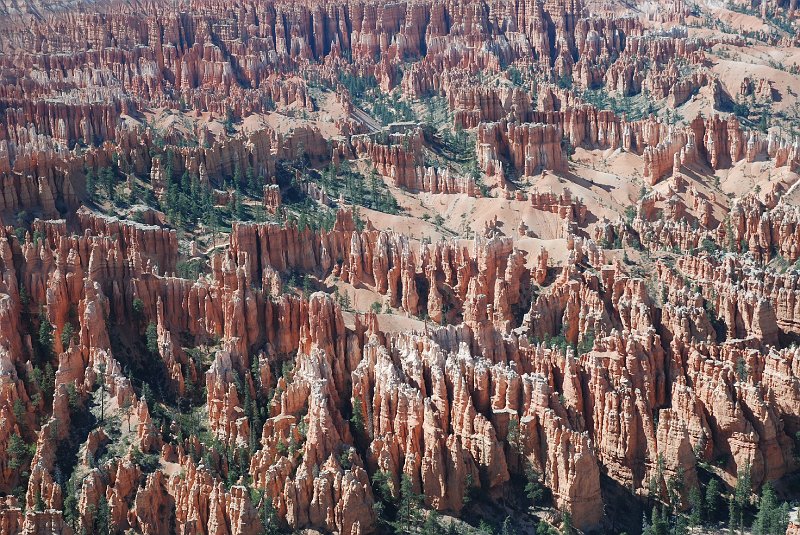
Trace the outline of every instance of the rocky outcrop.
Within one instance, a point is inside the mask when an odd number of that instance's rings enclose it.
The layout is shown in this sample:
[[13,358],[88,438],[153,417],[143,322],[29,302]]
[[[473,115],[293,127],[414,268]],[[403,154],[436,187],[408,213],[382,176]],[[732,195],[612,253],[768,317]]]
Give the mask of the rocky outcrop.
[[[460,516],[471,490],[514,507],[507,494],[533,470],[551,492],[546,505],[570,514],[578,530],[609,531],[610,487],[629,490],[632,499],[671,500],[684,509],[703,462],[731,488],[743,466],[751,467],[753,489],[798,470],[793,439],[800,430],[800,358],[791,341],[800,334],[798,287],[798,211],[791,203],[800,154],[796,140],[748,129],[736,116],[707,112],[687,122],[658,119],[655,111],[711,103],[723,110],[728,90],[703,51],[746,46],[753,37],[688,34],[699,18],[684,4],[646,7],[641,17],[620,16],[579,1],[466,4],[462,2],[277,2],[268,4],[198,0],[190,5],[113,4],[39,13],[0,22],[0,207],[0,494],[0,533],[90,532],[102,512],[115,531],[249,535],[274,526],[358,535],[379,531],[378,481],[395,497],[405,481],[429,508]],[[402,200],[402,214],[361,219],[346,179],[364,173]],[[776,171],[769,190],[728,201],[712,175],[731,181],[749,169]],[[174,205],[198,198],[225,214],[222,232],[202,220],[179,226]],[[765,104],[782,98],[780,84],[748,77],[737,93]],[[420,212],[462,219],[476,236],[450,234],[459,224],[413,226]],[[125,192],[125,199],[89,196],[86,179],[89,172]],[[321,215],[311,223],[298,217],[310,200]],[[379,125],[410,111],[425,121]],[[635,167],[622,173],[593,167],[601,161]],[[165,212],[134,206],[134,200],[151,202],[150,189]],[[633,201],[629,177],[650,185]],[[787,6],[765,2],[765,16]],[[556,226],[544,240],[540,220]],[[185,279],[189,259],[201,272]],[[663,101],[634,111],[629,103]]]
[[503,167],[505,160],[519,175],[530,176],[545,170],[566,170],[566,158],[562,146],[562,134],[560,129],[553,125],[524,123],[520,124],[500,122],[502,123],[482,123],[478,129],[476,150],[480,167],[488,175],[499,176],[503,185],[505,174]]

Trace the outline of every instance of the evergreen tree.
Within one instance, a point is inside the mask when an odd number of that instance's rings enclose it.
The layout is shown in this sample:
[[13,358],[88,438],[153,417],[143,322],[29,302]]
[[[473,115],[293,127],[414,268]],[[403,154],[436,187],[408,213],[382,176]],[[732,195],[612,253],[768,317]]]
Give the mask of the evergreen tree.
[[26,410],[24,405],[22,401],[18,398],[16,398],[13,403],[12,412],[19,426],[23,426],[26,415]]
[[67,483],[66,491],[63,503],[63,512],[65,520],[73,529],[75,531],[77,531],[77,525],[79,517],[77,489],[76,490],[74,482],[71,478]]
[[105,401],[105,377],[106,367],[104,363],[100,363],[98,373],[96,379],[96,384],[99,388],[100,394],[100,420],[101,424],[104,423]]
[[705,517],[706,521],[712,521],[717,519],[719,512],[722,508],[721,497],[721,490],[719,481],[715,478],[712,478],[707,487],[704,501],[705,509]]
[[216,245],[217,237],[217,233],[220,225],[220,221],[219,214],[216,208],[212,206],[206,211],[206,225],[211,229],[212,235],[212,246]]
[[732,530],[738,527],[741,533],[744,533],[744,518],[745,510],[750,504],[750,498],[752,486],[751,477],[751,467],[749,461],[738,473],[737,482],[729,506],[729,528]]
[[74,334],[74,328],[70,322],[66,322],[62,331],[60,339],[62,343],[62,347],[66,350],[68,348]]
[[144,316],[144,305],[143,301],[139,298],[134,298],[132,302],[132,309],[133,315],[135,320],[140,321]]
[[246,170],[247,188],[251,195],[259,197],[263,194],[259,185],[259,181],[255,175],[252,167],[248,166]]
[[104,168],[100,170],[100,180],[105,190],[107,198],[112,201],[115,199],[115,185],[116,179],[113,172],[111,168]]
[[689,520],[691,526],[700,526],[703,520],[703,499],[699,487],[693,487],[689,493],[688,499],[691,509]]
[[353,426],[355,431],[358,436],[363,436],[365,429],[365,424],[361,399],[356,397],[353,401],[353,409],[350,421]]
[[440,516],[436,510],[429,510],[421,527],[421,535],[442,535],[444,531],[440,523]]
[[44,311],[40,311],[40,324],[38,334],[38,340],[41,352],[41,360],[45,361],[50,359],[53,349],[53,329],[52,325],[44,314]]
[[149,352],[153,355],[157,355],[159,352],[157,327],[155,323],[151,322],[147,325],[146,334],[146,346]]
[[378,175],[377,170],[373,168],[370,174],[370,185],[372,208],[377,210],[381,205],[379,197],[378,184],[379,179]]
[[234,125],[235,117],[233,111],[230,107],[227,107],[225,117],[223,124],[226,131],[230,136],[235,133]]
[[660,509],[657,505],[653,507],[650,524],[645,524],[642,534],[645,535],[668,535],[669,531],[669,524],[665,508]]
[[541,475],[532,466],[528,466],[525,473],[526,479],[524,490],[526,496],[534,506],[539,505],[542,503],[545,497],[545,488],[541,482]]
[[561,535],[572,535],[574,531],[573,532],[572,521],[571,516],[569,512],[566,511],[562,513],[562,518]]
[[133,206],[133,205],[137,204],[140,194],[139,189],[134,181],[131,181],[128,197],[127,201],[129,205]]
[[689,532],[689,521],[684,515],[678,515],[674,518],[674,522],[672,531],[672,535],[687,535]]
[[96,196],[96,179],[94,171],[92,168],[87,168],[86,171],[86,180],[85,178],[86,193],[89,200],[94,201]]
[[482,535],[494,535],[494,530],[492,526],[488,522],[486,519],[481,519],[478,526],[477,531]]
[[20,283],[18,290],[20,302],[26,308],[30,303],[30,298],[27,292],[27,290],[24,284]]
[[735,532],[739,524],[739,520],[740,516],[735,499],[733,495],[731,495],[728,500],[728,527],[731,533]]
[[9,439],[7,452],[8,456],[8,466],[14,470],[21,468],[27,464],[30,458],[30,452],[27,445],[20,435],[16,433],[12,433]]
[[234,214],[237,220],[241,221],[245,220],[247,216],[245,204],[241,201],[241,195],[238,190],[234,192],[233,197],[235,200],[235,205],[234,203],[235,210]]
[[507,435],[507,441],[513,452],[521,458],[525,456],[524,445],[524,439],[519,420],[519,415],[515,414],[510,417]]
[[413,486],[410,477],[404,473],[401,478],[398,514],[396,525],[398,533],[410,534],[416,532],[416,526],[419,525],[421,517],[421,506],[424,495],[416,494],[413,490]]
[[266,491],[261,491],[257,499],[253,499],[252,502],[258,504],[257,508],[261,519],[264,535],[279,535],[281,531],[279,524],[278,516],[273,504]]
[[390,519],[394,517],[397,507],[393,492],[391,475],[387,472],[378,469],[373,475],[371,479],[373,494],[375,497],[374,509],[379,521],[385,524],[391,525]]
[[105,495],[101,495],[94,518],[94,528],[93,532],[97,535],[111,535],[113,531],[111,523],[112,521],[110,509],[108,502]]
[[234,171],[232,179],[234,189],[238,190],[244,186],[242,174],[240,165],[237,160],[234,165]]
[[766,483],[763,487],[758,510],[753,527],[753,533],[756,535],[784,535],[788,526],[788,505],[784,504],[779,504],[774,489],[770,483]]
[[51,400],[55,390],[55,371],[52,365],[48,361],[44,367],[43,381],[41,385],[42,391],[45,396],[48,400]]

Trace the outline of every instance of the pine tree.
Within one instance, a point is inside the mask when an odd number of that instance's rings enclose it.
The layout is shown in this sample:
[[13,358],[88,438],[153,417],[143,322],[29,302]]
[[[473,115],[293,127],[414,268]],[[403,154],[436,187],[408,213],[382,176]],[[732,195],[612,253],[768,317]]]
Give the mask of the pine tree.
[[25,442],[20,435],[16,433],[12,433],[9,439],[7,452],[8,456],[8,466],[14,470],[21,468],[26,465],[29,459],[29,450]]
[[101,182],[105,190],[107,198],[113,201],[115,197],[115,184],[116,180],[114,174],[110,168],[103,168],[100,172],[100,176]]
[[109,504],[105,496],[101,494],[101,495],[94,518],[94,533],[97,535],[111,535],[112,531],[111,522],[112,522]]
[[53,329],[52,325],[47,318],[42,310],[40,313],[40,324],[38,334],[38,339],[41,352],[41,360],[45,361],[50,359],[53,349]]
[[403,474],[401,478],[397,526],[400,528],[400,532],[408,534],[413,533],[420,520],[423,495],[417,494],[413,491],[413,486],[410,478],[407,474]]
[[353,409],[350,421],[354,428],[357,435],[363,436],[365,429],[365,424],[363,412],[362,405],[360,398],[355,397],[353,401]]
[[440,524],[439,515],[436,510],[430,510],[427,515],[421,529],[421,535],[440,535],[443,531]]
[[86,168],[86,177],[85,181],[86,189],[86,193],[89,200],[94,201],[96,194],[96,179],[95,174],[92,168]]
[[230,196],[230,201],[229,205],[230,215],[234,218],[238,219],[239,208],[238,206],[239,202],[237,192],[233,191]]
[[750,503],[750,498],[752,486],[751,477],[751,467],[749,462],[739,471],[736,486],[734,490],[733,499],[734,508],[732,512],[739,516],[736,520],[736,525],[740,528],[740,532],[744,534],[744,517],[745,509]]
[[132,310],[135,321],[140,321],[144,316],[144,305],[143,301],[139,298],[134,298],[132,302]]
[[728,509],[729,513],[728,520],[728,527],[731,533],[735,532],[736,528],[738,527],[740,515],[739,516],[738,507],[736,501],[733,495],[730,495],[728,502]]
[[481,519],[478,525],[477,531],[482,535],[494,535],[494,530],[491,526],[486,519]]
[[23,427],[26,414],[26,410],[24,405],[22,401],[17,397],[14,401],[12,408],[12,412],[18,425]]
[[691,509],[689,520],[691,526],[697,526],[701,525],[703,518],[703,499],[699,487],[694,487],[690,490],[688,498]]
[[657,505],[653,507],[650,524],[644,523],[642,535],[667,535],[669,532],[669,524],[666,512],[666,507],[659,511],[659,507]]
[[238,190],[234,194],[234,198],[236,199],[235,208],[235,216],[237,220],[241,221],[245,220],[247,215],[246,210],[246,206],[241,199],[241,195]]
[[674,519],[674,523],[671,535],[687,535],[689,532],[689,520],[685,516],[681,515],[677,515]]
[[524,488],[524,491],[526,496],[534,506],[541,504],[545,496],[545,488],[541,482],[541,475],[532,466],[528,466],[525,471],[526,481]]
[[137,204],[140,196],[140,192],[139,189],[134,181],[131,181],[127,200],[128,204],[132,206]]
[[562,518],[561,535],[572,535],[573,531],[571,515],[569,512],[566,511],[562,513]]
[[264,535],[277,535],[281,533],[278,523],[278,517],[272,502],[265,490],[256,493],[252,500],[252,502],[257,504],[257,508],[261,519]]
[[74,328],[70,322],[66,322],[63,329],[60,338],[63,347],[65,351],[68,348],[74,334]]
[[520,457],[524,457],[525,453],[524,448],[523,432],[521,428],[518,413],[511,416],[509,422],[507,436],[507,441],[513,452]]
[[126,397],[124,401],[120,405],[120,411],[123,416],[127,422],[128,432],[131,433],[131,424],[132,408],[133,410],[131,399]]
[[211,229],[212,233],[212,247],[216,245],[217,238],[217,234],[220,223],[219,214],[216,208],[209,204],[210,208],[206,212],[207,221],[206,222],[207,226]]
[[785,504],[779,505],[774,489],[770,483],[766,483],[763,487],[758,510],[753,527],[753,533],[756,535],[784,535],[788,526],[788,506]]
[[18,290],[20,303],[25,307],[29,306],[30,300],[29,296],[26,288],[24,284],[20,282]]
[[74,482],[71,478],[67,483],[67,487],[63,503],[63,512],[65,520],[73,529],[75,532],[77,529],[77,524],[79,516],[78,507],[78,500],[77,491]]
[[225,129],[227,134],[231,135],[235,133],[234,125],[235,117],[232,109],[229,106],[226,110],[225,119],[223,123]]
[[715,477],[709,483],[706,489],[705,500],[704,499],[706,521],[712,521],[718,518],[718,512],[722,509],[721,496],[721,490],[719,482]]
[[47,399],[51,400],[55,390],[55,371],[52,365],[48,361],[44,367],[43,379],[41,387],[44,394]]
[[234,165],[234,172],[232,177],[233,187],[237,190],[241,188],[245,184],[243,184],[241,168],[237,160]]
[[101,408],[100,419],[101,425],[104,421],[105,403],[105,377],[106,367],[104,363],[100,363],[98,373],[96,379],[96,383],[99,388],[100,392],[100,406]]
[[259,183],[252,168],[248,165],[246,169],[247,188],[251,195],[258,196],[262,194],[259,187]]
[[157,355],[159,352],[157,327],[155,323],[151,322],[147,325],[146,334],[146,346],[149,352],[153,355]]
[[370,175],[370,185],[372,206],[370,206],[374,209],[378,209],[381,203],[380,202],[378,188],[378,175],[377,170],[373,168]]
[[374,509],[379,521],[391,526],[391,522],[387,519],[393,518],[397,508],[397,504],[394,497],[391,475],[387,472],[378,469],[373,475],[371,479],[372,490],[375,497]]

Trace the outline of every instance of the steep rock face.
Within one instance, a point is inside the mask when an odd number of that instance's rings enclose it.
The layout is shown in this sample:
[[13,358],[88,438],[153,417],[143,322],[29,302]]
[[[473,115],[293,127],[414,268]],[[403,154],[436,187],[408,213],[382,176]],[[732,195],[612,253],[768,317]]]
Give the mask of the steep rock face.
[[249,442],[249,423],[240,402],[234,379],[234,372],[230,355],[225,352],[218,352],[206,376],[206,386],[209,403],[209,419],[210,425],[218,440],[232,448],[247,446]]
[[587,208],[579,199],[574,199],[570,191],[566,190],[562,194],[557,196],[552,193],[534,193],[530,195],[530,199],[532,206],[539,210],[557,214],[560,218],[572,223],[575,223],[581,226],[585,224],[587,213]]
[[416,168],[415,177],[413,181],[407,181],[401,184],[403,187],[412,191],[423,192],[449,194],[461,194],[471,197],[475,197],[481,194],[474,178],[469,176],[457,176],[447,168],[441,169],[442,168],[420,166]]
[[[721,265],[706,259],[686,257],[680,264],[681,271],[700,284],[707,299],[713,304],[717,317],[724,320],[727,333],[731,338],[745,338],[751,336],[762,339],[766,336],[768,340],[773,341],[776,334],[776,325],[785,332],[797,332],[796,313],[796,276],[771,274],[762,281],[751,279],[748,268],[730,259]],[[724,266],[725,271],[714,275],[713,270],[720,265]]]
[[378,173],[383,176],[390,178],[394,185],[409,188],[415,187],[417,169],[422,167],[423,162],[421,158],[422,133],[419,128],[412,132],[403,134],[390,134],[386,144],[379,143],[366,136],[353,137],[354,152],[358,156],[368,156]]
[[129,248],[140,253],[143,261],[152,263],[153,268],[165,273],[174,272],[176,263],[177,239],[175,231],[155,226],[140,225],[126,221],[122,221],[100,216],[85,210],[80,210],[78,215],[82,229],[94,235],[104,236],[118,240],[121,254],[127,256],[126,251]]
[[[281,204],[281,198],[280,189],[277,184],[271,184],[264,187],[264,192],[263,201],[264,207],[270,214],[276,214]],[[318,196],[311,195],[316,200],[320,200],[322,199]]]
[[457,127],[468,129],[473,128],[484,122],[495,122],[510,117],[517,122],[527,122],[532,108],[529,94],[519,88],[505,88],[501,91],[486,87],[472,88],[459,87],[452,83],[453,89],[448,92],[449,107],[454,110],[454,122]]
[[[800,400],[797,359],[793,351],[767,352],[736,342],[715,348],[705,342],[714,332],[703,312],[703,295],[708,296],[734,338],[749,333],[755,342],[769,344],[775,340],[774,325],[795,329],[794,306],[786,307],[791,279],[752,282],[740,265],[718,270],[708,259],[685,256],[674,266],[699,284],[702,294],[690,293],[667,267],[660,277],[669,289],[658,320],[643,280],[627,276],[621,265],[605,265],[603,254],[591,240],[571,239],[569,260],[538,298],[526,293],[532,279],[544,284],[548,274],[548,254],[540,253],[530,269],[511,237],[474,241],[473,249],[442,241],[414,250],[401,236],[372,229],[357,232],[348,212],[340,212],[332,231],[316,233],[291,226],[240,224],[234,227],[229,251],[216,257],[211,274],[191,283],[144,269],[143,256],[170,258],[169,238],[152,239],[120,227],[117,241],[93,236],[100,223],[83,214],[84,234],[65,238],[61,222],[42,227],[40,244],[6,242],[5,290],[13,293],[21,279],[32,299],[41,300],[56,329],[60,329],[70,303],[78,304],[80,333],[59,358],[57,408],[66,408],[66,384],[73,381],[90,389],[101,377],[111,399],[136,406],[136,440],[142,452],[159,452],[182,467],[185,479],[139,474],[128,461],[115,464],[111,481],[92,475],[83,482],[80,507],[87,523],[101,495],[106,497],[117,525],[157,534],[172,519],[180,526],[216,534],[224,524],[236,533],[248,533],[256,523],[255,504],[236,486],[224,489],[210,470],[192,459],[193,437],[169,446],[152,423],[147,404],[137,400],[111,351],[105,317],[131,318],[130,300],[141,298],[145,315],[156,315],[160,359],[168,369],[178,366],[177,386],[190,368],[171,334],[178,330],[202,340],[224,336],[226,348],[217,352],[205,379],[210,428],[220,442],[236,447],[260,446],[248,463],[257,488],[265,489],[278,515],[295,528],[315,526],[347,533],[367,533],[374,527],[370,474],[385,470],[396,486],[404,473],[432,508],[459,512],[467,476],[490,495],[497,495],[526,461],[543,474],[558,506],[571,512],[577,526],[597,527],[603,514],[598,470],[643,494],[655,487],[661,495],[679,473],[692,485],[696,462],[728,454],[727,475],[750,463],[755,485],[793,469],[790,435],[798,426],[795,408]],[[346,328],[340,308],[327,296],[267,298],[275,274],[295,269],[320,274],[336,271],[345,280],[384,291],[408,312],[418,312],[424,302],[430,314],[463,315],[463,324],[418,334],[382,334],[373,317],[356,318],[353,328]],[[41,439],[26,499],[39,495],[56,510],[64,499],[48,474],[53,452]],[[519,307],[534,339],[558,333],[581,349],[580,356],[508,335],[519,326]],[[247,403],[272,382],[277,386],[259,436],[254,436]],[[566,196],[533,198],[535,205],[578,220],[581,207]],[[269,369],[269,359],[296,352],[293,372],[275,380]],[[18,398],[29,403],[20,381],[10,374],[4,390],[5,408]],[[364,429],[355,428],[341,414],[357,402],[363,409]],[[266,343],[272,356],[259,357],[255,381],[249,351]],[[519,445],[507,435],[512,420],[524,431]],[[736,367],[741,359],[750,371],[746,381],[737,378]],[[132,499],[136,507],[126,514],[116,505]],[[11,330],[16,312],[11,307],[3,328]],[[46,516],[32,516],[23,522],[50,523]],[[579,271],[584,262],[599,267],[599,271]],[[9,334],[6,351],[21,345]],[[51,436],[55,428],[44,426],[38,436]],[[17,522],[10,506],[3,521]],[[26,260],[17,272],[14,253]],[[14,471],[3,472],[13,485]],[[86,372],[75,375],[76,362]]]
[[781,202],[776,206],[770,209],[754,197],[748,197],[732,206],[731,224],[733,236],[737,244],[746,244],[749,250],[759,259],[770,260],[776,253],[794,262],[800,257],[800,244],[798,244],[798,219],[799,213],[796,206]]
[[562,170],[566,168],[566,158],[561,145],[561,132],[559,128],[551,125],[524,123],[520,124],[500,122],[502,123],[482,123],[478,129],[476,150],[479,164],[488,175],[504,176],[503,159],[509,162],[520,174],[528,176],[533,175],[542,170]]
[[165,477],[160,470],[148,476],[144,487],[136,495],[133,513],[135,520],[134,527],[139,529],[144,534],[154,534],[163,533],[169,529],[173,517],[174,499],[167,493]]
[[[595,525],[600,519],[599,473],[586,436],[570,429],[564,419],[553,414],[555,395],[550,392],[547,379],[539,375],[520,375],[506,364],[493,364],[484,358],[471,356],[464,345],[444,358],[438,345],[417,336],[400,338],[396,342],[403,350],[400,370],[390,360],[385,348],[372,341],[364,348],[368,357],[361,361],[354,374],[353,395],[364,407],[371,442],[368,460],[378,468],[394,474],[407,474],[415,487],[423,491],[429,504],[438,510],[461,510],[466,475],[490,493],[497,492],[509,477],[508,464],[513,460],[518,469],[520,453],[529,457],[531,462],[546,474],[559,504],[574,513],[583,528]],[[513,418],[524,429],[521,452],[504,450],[501,435]],[[542,433],[549,437],[542,445],[538,442]],[[431,378],[421,383],[422,376]]]

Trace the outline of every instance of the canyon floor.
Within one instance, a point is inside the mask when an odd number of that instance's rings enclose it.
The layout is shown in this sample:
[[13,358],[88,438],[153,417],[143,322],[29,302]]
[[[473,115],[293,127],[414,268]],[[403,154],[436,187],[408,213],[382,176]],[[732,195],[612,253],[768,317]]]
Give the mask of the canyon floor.
[[800,17],[796,0],[446,0],[14,1],[0,0],[0,535],[141,533],[146,535],[407,534],[800,534]]

